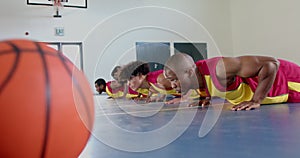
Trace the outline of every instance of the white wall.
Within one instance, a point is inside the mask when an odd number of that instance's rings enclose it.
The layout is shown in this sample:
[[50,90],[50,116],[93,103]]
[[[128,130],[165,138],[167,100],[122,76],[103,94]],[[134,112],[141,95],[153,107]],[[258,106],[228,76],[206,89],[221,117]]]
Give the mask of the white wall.
[[231,0],[231,13],[233,45],[234,54],[237,55],[251,54],[266,55],[290,60],[300,64],[300,59],[299,55],[300,49],[299,45],[300,37],[300,8],[299,10],[300,0]]
[[[64,18],[53,18],[54,12],[54,8],[51,6],[43,6],[27,5],[25,0],[12,0],[8,1],[0,1],[0,18],[1,22],[0,29],[0,39],[23,38],[36,40],[41,41],[82,41],[87,32],[90,28],[93,20],[88,19],[94,15],[88,15],[88,11],[84,9],[64,8],[61,12]],[[64,27],[65,31],[65,36],[61,37],[59,36],[55,36],[55,27]],[[29,34],[27,37],[24,32],[28,32]]]
[[94,27],[84,40],[85,48],[85,52],[92,52],[87,54],[86,59],[90,63],[84,66],[89,72],[86,71],[91,81],[101,76],[107,79],[111,79],[110,72],[115,65],[121,65],[135,59],[135,52],[134,45],[136,41],[149,42],[154,42],[158,41],[169,42],[187,41],[198,42],[208,42],[208,51],[209,57],[220,55],[218,48],[224,53],[232,53],[230,17],[230,2],[226,0],[176,0],[152,1],[148,0],[140,1],[129,6],[127,4],[121,7],[124,2],[119,1],[119,3],[109,3],[104,4],[106,8],[114,8],[115,12],[106,11],[110,13],[100,12],[109,15],[103,19],[99,18],[99,23]]
[[[0,18],[1,22],[0,39],[17,38],[25,38],[43,41],[84,41],[84,70],[92,86],[95,79],[99,77],[103,77],[108,80],[111,79],[110,72],[116,64],[123,64],[135,58],[134,42],[139,41],[157,41],[176,42],[180,41],[209,42],[209,48],[208,53],[210,57],[218,55],[233,56],[249,54],[267,55],[287,59],[295,62],[300,63],[300,59],[297,55],[300,51],[298,44],[300,32],[300,12],[299,8],[300,4],[300,0],[159,0],[89,0],[88,9],[77,9],[65,8],[62,12],[63,18],[59,19],[52,18],[54,11],[52,7],[38,6],[30,6],[26,5],[26,1],[14,0],[8,1],[0,1]],[[54,27],[65,27],[65,36],[62,37],[54,36]],[[30,32],[27,37],[24,32]],[[219,48],[222,53],[217,52]],[[214,46],[215,41],[218,47]],[[205,28],[210,34],[205,32]]]
[[[180,41],[201,42],[208,42],[208,57],[220,55],[219,48],[224,55],[233,53],[232,43],[230,15],[230,0],[135,0],[89,0],[88,9],[77,9],[65,8],[62,12],[63,19],[53,19],[54,11],[52,7],[38,6],[30,6],[26,5],[26,0],[11,0],[9,1],[0,1],[0,16],[1,24],[0,39],[15,38],[25,38],[43,41],[84,41],[84,70],[92,87],[95,79],[99,77],[103,77],[108,80],[111,79],[110,73],[114,66],[120,64],[124,64],[135,59],[135,54],[134,43],[138,41],[144,41],[153,42],[157,41],[176,42]],[[62,37],[54,36],[54,27],[64,27],[66,35]],[[24,32],[30,32],[27,37]]]

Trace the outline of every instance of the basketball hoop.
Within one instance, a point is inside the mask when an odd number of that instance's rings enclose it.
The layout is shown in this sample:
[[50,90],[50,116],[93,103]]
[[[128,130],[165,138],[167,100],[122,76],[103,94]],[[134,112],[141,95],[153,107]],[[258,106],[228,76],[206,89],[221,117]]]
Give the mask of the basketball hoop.
[[63,2],[68,2],[68,0],[50,0],[53,2],[53,6],[55,11],[55,15],[52,16],[55,18],[60,18],[63,16],[60,14],[60,10],[63,9]]

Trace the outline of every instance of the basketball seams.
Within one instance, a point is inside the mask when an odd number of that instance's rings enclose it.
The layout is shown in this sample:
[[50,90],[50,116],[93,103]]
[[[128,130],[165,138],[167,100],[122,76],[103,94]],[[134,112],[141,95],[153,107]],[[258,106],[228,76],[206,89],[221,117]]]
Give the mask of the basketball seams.
[[[20,52],[27,53],[37,53],[38,50],[34,49],[20,49],[19,48]],[[3,55],[9,54],[12,53],[12,50],[8,50],[0,52],[0,56]],[[53,52],[51,52],[45,51],[44,54],[46,55],[55,56],[59,56],[57,54],[53,54]]]
[[[19,48],[20,52],[25,53],[37,53],[38,50],[34,49],[20,49]],[[12,50],[8,50],[0,52],[0,56],[10,54],[12,53]],[[53,54],[52,52],[45,51],[44,54],[46,55],[55,56],[59,56],[57,54]]]
[[86,97],[83,92],[81,87],[78,82],[78,78],[77,80],[76,76],[72,76],[72,73],[70,69],[67,65],[67,62],[70,62],[69,59],[68,59],[61,54],[63,53],[58,53],[58,56],[60,60],[65,68],[67,72],[70,76],[71,78],[73,77],[74,79],[75,87],[78,91],[84,104],[84,107],[88,117],[88,124],[90,128],[92,126],[92,122],[93,122],[89,116],[91,116],[89,106],[88,108],[88,103],[86,99],[85,99]]
[[45,129],[44,140],[42,149],[41,154],[41,158],[43,158],[45,157],[48,143],[49,136],[50,120],[50,115],[51,97],[51,90],[50,85],[49,70],[47,64],[46,58],[43,50],[38,42],[35,42],[36,48],[37,46],[37,51],[40,55],[42,61],[42,65],[44,70],[46,90],[45,89],[46,95],[46,112]]
[[[11,46],[12,47],[13,47],[12,44],[13,44],[15,48],[18,48],[19,52],[26,53],[36,53],[38,52],[38,48],[33,49],[25,48],[21,48],[23,47],[16,44],[17,43],[13,43],[10,41],[6,41],[2,42],[5,43]],[[15,53],[12,51],[16,49],[13,48],[12,49],[6,50],[1,50],[0,52],[0,56],[3,55],[9,54],[11,53]],[[57,54],[47,50],[48,51],[44,51],[43,49],[43,54],[48,55],[54,56],[58,56]],[[37,43],[35,42],[29,41],[33,44]],[[39,43],[41,42],[36,42]],[[26,42],[28,42],[27,40]]]
[[[3,105],[1,118],[4,129],[1,137],[2,145],[0,152],[7,154],[8,157],[23,157],[21,156],[46,158],[49,157],[77,157],[86,144],[91,133],[88,127],[89,118],[94,123],[94,115],[88,116],[88,112],[92,115],[94,111],[92,95],[90,95],[89,87],[85,78],[84,74],[77,70],[71,61],[60,52],[44,44],[37,41],[15,39],[0,42],[0,64],[3,70],[1,74],[0,85],[0,104]],[[76,104],[80,105],[79,109],[83,112],[84,116],[78,118],[80,110],[76,109]],[[66,97],[61,98],[59,97],[67,92]],[[21,133],[19,132],[22,128],[26,130]],[[74,74],[73,85],[71,80]],[[63,75],[63,80],[58,77]],[[30,89],[30,93],[27,93],[28,89]],[[23,86],[23,82],[27,84]],[[22,84],[19,88],[18,84]],[[86,102],[88,107],[86,108]]]
[[3,55],[9,54],[12,53],[12,50],[5,50],[7,51],[2,51],[0,52],[0,56]]
[[19,64],[20,58],[21,58],[20,55],[21,50],[14,44],[8,41],[9,42],[5,42],[8,44],[12,47],[16,55],[14,64],[13,64],[12,68],[9,72],[9,73],[6,78],[7,79],[4,79],[3,83],[0,83],[0,95],[4,89],[7,84],[8,86],[8,84],[12,78],[15,72],[16,71]]

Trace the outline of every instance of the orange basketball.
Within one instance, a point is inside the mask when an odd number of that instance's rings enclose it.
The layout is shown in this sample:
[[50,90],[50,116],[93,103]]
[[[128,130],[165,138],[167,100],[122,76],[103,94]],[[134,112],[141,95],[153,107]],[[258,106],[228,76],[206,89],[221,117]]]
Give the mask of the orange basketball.
[[83,73],[76,68],[64,55],[42,43],[26,40],[9,40],[0,42],[0,127],[0,157],[29,158],[72,158],[78,157],[88,141],[94,120],[94,108],[92,91]]

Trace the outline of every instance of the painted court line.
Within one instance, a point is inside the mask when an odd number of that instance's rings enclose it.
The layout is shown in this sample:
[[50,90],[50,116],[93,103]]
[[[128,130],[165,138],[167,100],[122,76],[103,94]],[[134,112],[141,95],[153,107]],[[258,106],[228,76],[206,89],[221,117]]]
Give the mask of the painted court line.
[[[103,110],[105,109],[103,109],[96,110],[100,113],[101,112],[101,114],[96,115],[99,116],[106,116],[123,115],[131,114],[142,113],[148,113],[158,111],[156,110],[145,110],[141,111],[141,110],[130,112],[121,112],[105,113]],[[195,106],[191,107],[185,106],[187,107],[181,107],[171,108],[167,108],[159,110],[159,112],[175,111],[178,110],[195,109],[200,108],[202,107]],[[217,103],[212,106],[215,106],[226,105],[223,103]],[[129,104],[128,106],[130,106]],[[98,110],[102,110],[100,111]]]

